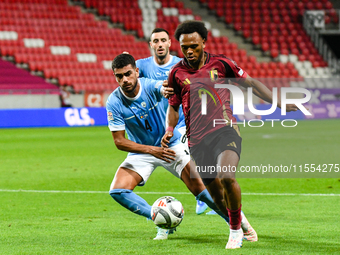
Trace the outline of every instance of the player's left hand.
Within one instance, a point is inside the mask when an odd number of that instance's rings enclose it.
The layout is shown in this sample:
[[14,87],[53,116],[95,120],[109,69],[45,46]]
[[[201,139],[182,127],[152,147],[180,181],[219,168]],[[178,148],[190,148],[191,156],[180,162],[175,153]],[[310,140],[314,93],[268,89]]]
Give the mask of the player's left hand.
[[286,106],[286,110],[287,112],[296,111],[298,110],[298,107],[294,104],[287,104]]
[[[286,112],[296,111],[300,109],[294,104],[286,104]],[[280,108],[281,108],[281,104],[280,101],[278,105],[279,107]]]
[[173,137],[173,132],[171,131],[166,131],[166,132],[162,138],[161,142],[161,146],[167,148],[168,148],[168,145],[167,145],[172,137]]
[[163,96],[166,98],[170,98],[174,93],[174,89],[172,88],[168,88],[164,87],[163,90]]
[[162,84],[163,87],[162,92],[163,96],[166,98],[170,98],[174,93],[174,89],[169,87],[168,86],[168,81],[166,80],[164,80]]

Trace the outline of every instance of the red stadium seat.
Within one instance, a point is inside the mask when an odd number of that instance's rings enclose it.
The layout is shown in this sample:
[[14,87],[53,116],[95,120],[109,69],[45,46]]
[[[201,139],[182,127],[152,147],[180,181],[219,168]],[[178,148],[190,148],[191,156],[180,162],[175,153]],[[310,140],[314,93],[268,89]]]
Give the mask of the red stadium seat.
[[[301,16],[305,9],[328,9],[332,10],[333,7],[330,1],[326,0],[301,0],[277,0],[273,1],[267,0],[263,1],[257,0],[256,1],[246,0],[239,2],[228,1],[223,3],[225,10],[224,14],[228,14],[225,22],[229,24],[233,23],[235,30],[242,30],[243,37],[247,39],[250,38],[254,45],[261,45],[262,50],[268,52],[269,50],[271,55],[274,59],[280,54],[286,55],[293,54],[303,61],[310,58],[314,59],[315,65],[323,65],[322,57],[318,53],[303,29],[301,21]],[[334,22],[338,23],[339,19],[337,13],[331,10],[325,18],[326,23]],[[236,13],[237,18],[232,19],[233,13]],[[287,71],[282,71],[282,75],[287,75]],[[242,22],[240,16],[244,17]],[[242,9],[242,15],[239,14]],[[215,9],[220,7],[215,6]],[[319,56],[321,59],[314,56]]]
[[[76,83],[80,81],[86,82],[91,80],[82,78],[90,75],[101,76],[108,81],[112,82],[112,74],[105,71],[101,60],[111,61],[113,56],[120,53],[122,49],[132,52],[141,57],[146,57],[150,55],[147,42],[137,44],[133,36],[123,35],[120,29],[111,29],[107,28],[107,22],[100,21],[96,21],[93,14],[82,13],[80,6],[69,6],[67,1],[51,1],[41,4],[37,1],[22,1],[19,6],[14,2],[5,4],[6,8],[11,11],[1,12],[1,24],[13,24],[11,31],[16,31],[19,36],[18,40],[6,46],[0,39],[0,50],[2,55],[13,55],[18,63],[29,63],[30,70],[43,71],[47,78],[58,78],[61,84],[69,84]],[[136,31],[140,37],[143,37],[143,31],[141,26],[142,16],[137,1],[133,0],[128,2],[131,8],[118,13],[120,15],[113,15],[119,20],[125,22],[126,29]],[[90,1],[86,0],[85,5],[90,5],[109,16],[111,11],[117,8],[123,9],[123,3],[118,1]],[[45,44],[43,48],[27,48],[21,43],[20,45],[16,42],[23,42],[21,38],[39,38],[43,40]],[[76,53],[91,53],[95,54],[97,58],[96,63],[78,63]],[[67,46],[70,50],[69,55],[53,55],[49,47],[51,46]],[[84,69],[83,66],[89,66],[89,68]],[[93,82],[98,82],[102,80],[93,80]],[[181,7],[182,3],[175,5]],[[188,9],[184,12],[189,14]],[[114,45],[118,47],[111,47]]]

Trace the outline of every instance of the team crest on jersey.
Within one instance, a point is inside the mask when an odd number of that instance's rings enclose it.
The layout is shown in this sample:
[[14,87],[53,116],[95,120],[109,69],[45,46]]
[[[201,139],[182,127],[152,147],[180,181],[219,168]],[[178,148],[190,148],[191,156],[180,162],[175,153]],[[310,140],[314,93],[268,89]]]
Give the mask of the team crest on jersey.
[[142,101],[141,106],[145,108],[146,107],[146,103],[144,101],[143,103]]
[[218,78],[218,71],[214,69],[213,69],[209,71],[210,74],[210,78],[212,82],[213,80],[213,82],[217,80]]
[[112,112],[107,112],[108,118],[109,121],[113,121],[114,120]]
[[148,114],[146,113],[141,113],[140,115],[140,119],[144,119],[148,117]]

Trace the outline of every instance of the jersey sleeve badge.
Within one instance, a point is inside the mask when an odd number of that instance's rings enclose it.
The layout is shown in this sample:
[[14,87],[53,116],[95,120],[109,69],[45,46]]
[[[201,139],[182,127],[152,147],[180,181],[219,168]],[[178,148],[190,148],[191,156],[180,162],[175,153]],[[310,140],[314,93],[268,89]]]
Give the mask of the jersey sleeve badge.
[[113,121],[114,120],[112,112],[107,112],[108,119],[109,121]]

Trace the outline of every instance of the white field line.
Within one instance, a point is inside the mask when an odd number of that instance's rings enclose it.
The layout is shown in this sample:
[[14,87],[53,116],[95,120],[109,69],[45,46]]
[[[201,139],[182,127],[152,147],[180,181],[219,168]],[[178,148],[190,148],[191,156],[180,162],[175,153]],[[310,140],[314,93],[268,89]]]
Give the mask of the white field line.
[[[79,191],[57,190],[24,190],[0,189],[0,192],[10,192],[17,193],[21,192],[30,193],[79,193],[98,194],[96,193],[103,194],[107,194],[110,192],[108,191]],[[242,195],[251,196],[317,196],[336,197],[340,197],[340,194],[323,194],[303,193],[242,193]],[[193,195],[189,192],[176,192],[167,191],[163,192],[134,192],[137,194],[154,194],[159,195],[170,194],[191,195]]]

